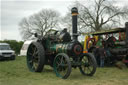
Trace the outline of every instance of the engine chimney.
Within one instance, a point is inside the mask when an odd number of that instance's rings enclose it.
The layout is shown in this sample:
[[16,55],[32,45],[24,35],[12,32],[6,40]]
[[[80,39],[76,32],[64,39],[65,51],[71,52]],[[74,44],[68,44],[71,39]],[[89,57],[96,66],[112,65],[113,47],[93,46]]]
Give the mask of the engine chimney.
[[126,47],[128,47],[128,22],[125,23],[126,35],[126,40],[125,38],[126,42]]
[[77,41],[78,34],[77,33],[77,19],[78,11],[76,7],[74,7],[71,9],[72,19],[72,30],[73,40],[76,41]]

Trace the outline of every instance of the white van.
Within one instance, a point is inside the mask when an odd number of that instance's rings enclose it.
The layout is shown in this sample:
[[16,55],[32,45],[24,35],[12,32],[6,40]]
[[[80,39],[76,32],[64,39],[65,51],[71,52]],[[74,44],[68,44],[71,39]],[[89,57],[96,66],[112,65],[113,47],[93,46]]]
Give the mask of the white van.
[[12,50],[9,44],[5,43],[0,43],[0,60],[2,60],[8,58],[12,60],[15,60],[15,51]]

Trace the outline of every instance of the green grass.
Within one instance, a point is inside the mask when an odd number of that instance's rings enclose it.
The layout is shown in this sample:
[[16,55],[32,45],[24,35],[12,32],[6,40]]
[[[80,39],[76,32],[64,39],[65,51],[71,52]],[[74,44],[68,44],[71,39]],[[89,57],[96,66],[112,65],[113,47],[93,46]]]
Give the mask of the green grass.
[[108,67],[102,68],[98,68],[96,73],[93,77],[83,76],[79,71],[79,69],[72,69],[72,72],[69,78],[68,76],[68,79],[64,80],[57,77],[56,77],[55,73],[54,73],[52,68],[48,66],[45,66],[44,71],[40,73],[34,73],[29,71],[26,64],[26,58],[24,57],[17,57],[16,60],[12,61],[0,61],[0,85],[128,85],[128,68],[124,67],[123,68],[122,70],[115,67],[111,67],[107,68]]

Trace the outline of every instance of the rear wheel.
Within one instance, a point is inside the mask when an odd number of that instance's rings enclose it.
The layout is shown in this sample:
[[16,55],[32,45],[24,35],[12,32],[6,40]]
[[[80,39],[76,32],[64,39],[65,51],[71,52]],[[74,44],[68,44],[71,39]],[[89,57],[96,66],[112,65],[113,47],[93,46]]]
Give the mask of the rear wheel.
[[43,69],[45,61],[45,53],[44,48],[40,43],[36,42],[32,42],[29,46],[28,48],[27,55],[27,64],[30,71],[35,72],[41,72]]
[[55,57],[53,65],[55,73],[56,73],[56,76],[64,79],[68,78],[69,74],[70,76],[71,70],[71,63],[69,58],[68,55],[67,55],[64,53],[60,53]]
[[80,59],[81,63],[81,66],[79,67],[80,71],[83,75],[92,76],[93,76],[93,75],[96,71],[97,64],[95,59],[93,55],[90,53],[85,53],[84,55],[83,53]]

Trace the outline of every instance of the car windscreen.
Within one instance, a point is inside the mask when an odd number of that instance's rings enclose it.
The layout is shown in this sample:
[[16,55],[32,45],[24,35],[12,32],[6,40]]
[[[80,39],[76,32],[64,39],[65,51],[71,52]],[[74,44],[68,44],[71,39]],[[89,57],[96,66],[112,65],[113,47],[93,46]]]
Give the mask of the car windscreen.
[[0,50],[11,50],[10,46],[8,45],[0,45]]

